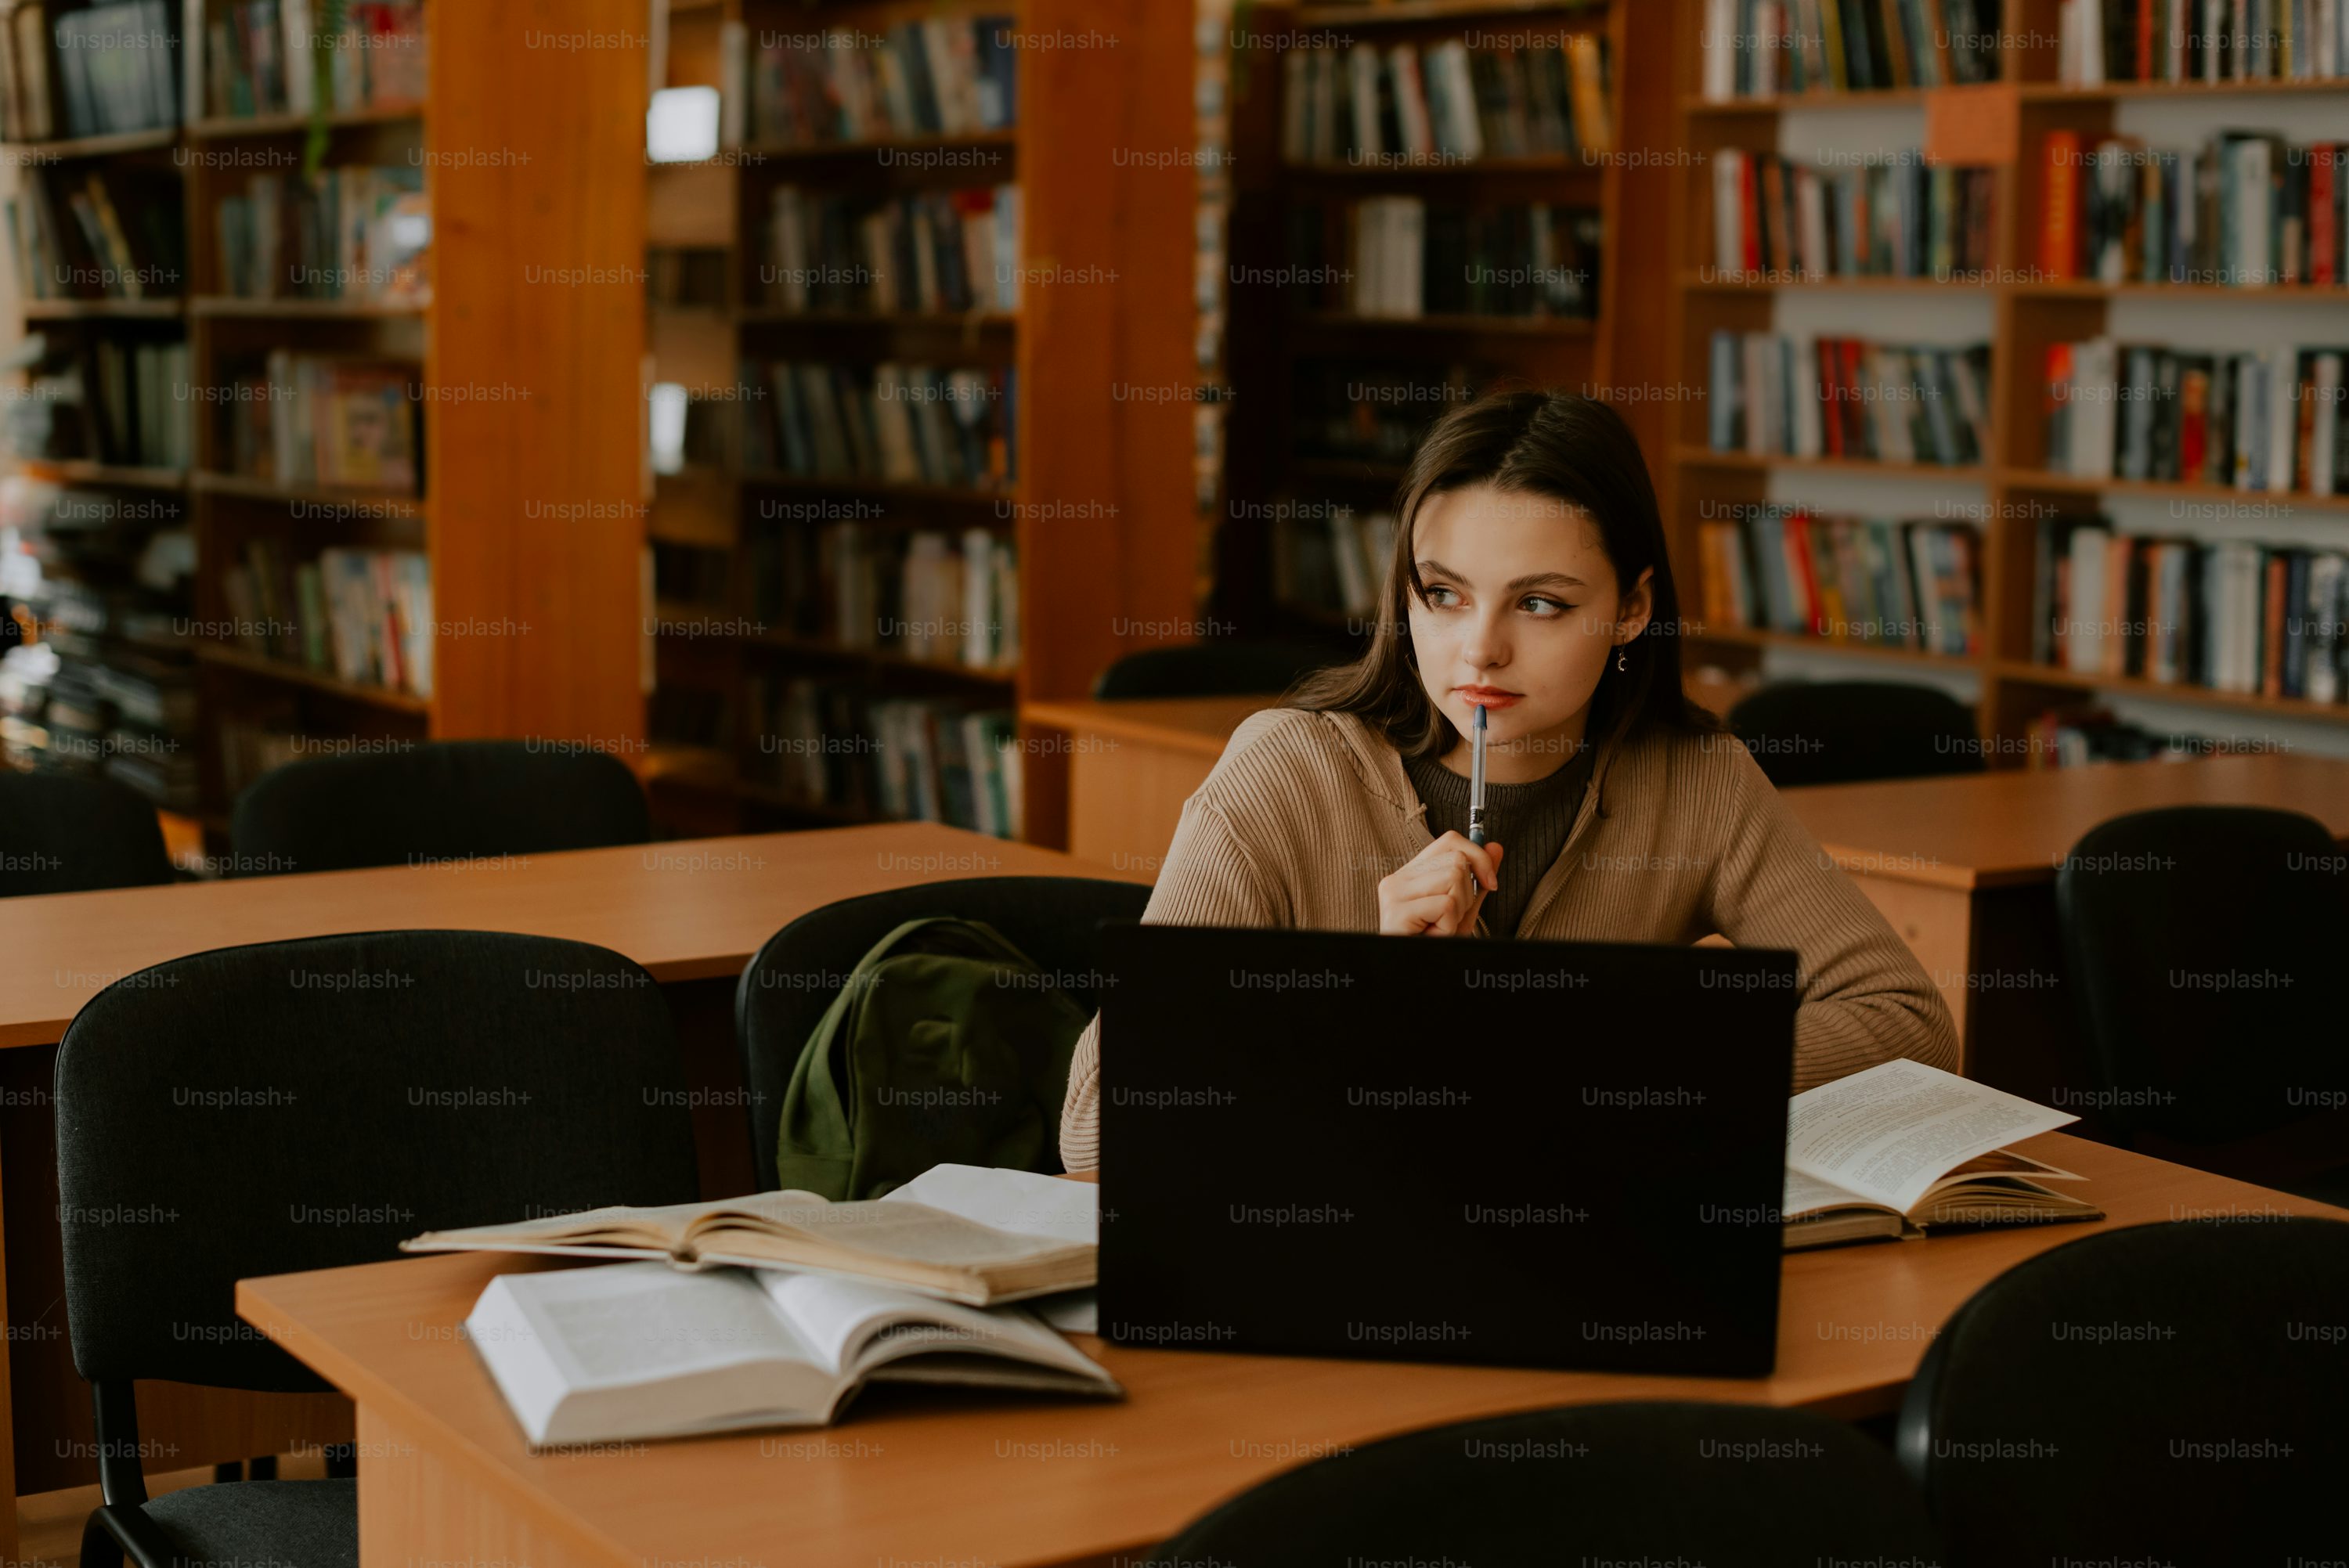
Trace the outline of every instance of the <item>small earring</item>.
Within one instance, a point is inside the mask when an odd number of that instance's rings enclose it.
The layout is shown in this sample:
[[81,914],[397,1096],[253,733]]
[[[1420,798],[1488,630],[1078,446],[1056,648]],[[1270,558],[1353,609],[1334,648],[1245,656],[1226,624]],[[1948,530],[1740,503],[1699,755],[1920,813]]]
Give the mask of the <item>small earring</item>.
[[1616,666],[1619,672],[1628,672],[1628,649],[1619,645],[1619,654]]

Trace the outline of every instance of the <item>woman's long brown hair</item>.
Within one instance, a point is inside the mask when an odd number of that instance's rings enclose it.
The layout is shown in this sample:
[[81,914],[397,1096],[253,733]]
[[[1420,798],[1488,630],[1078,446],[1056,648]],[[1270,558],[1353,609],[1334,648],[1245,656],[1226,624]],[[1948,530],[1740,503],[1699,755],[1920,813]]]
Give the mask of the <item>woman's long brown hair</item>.
[[1585,734],[1609,748],[1640,728],[1653,727],[1702,732],[1719,728],[1712,715],[1686,699],[1682,683],[1680,606],[1656,497],[1636,438],[1616,412],[1599,400],[1564,392],[1516,391],[1490,395],[1440,418],[1423,437],[1401,488],[1395,542],[1371,646],[1358,661],[1313,673],[1287,696],[1288,707],[1358,715],[1412,760],[1445,754],[1457,743],[1458,731],[1426,694],[1410,634],[1409,604],[1427,591],[1417,571],[1414,534],[1418,515],[1429,497],[1485,483],[1511,494],[1547,497],[1578,508],[1593,521],[1623,593],[1650,571],[1652,612],[1647,633],[1625,647],[1628,670],[1609,660],[1594,696]]

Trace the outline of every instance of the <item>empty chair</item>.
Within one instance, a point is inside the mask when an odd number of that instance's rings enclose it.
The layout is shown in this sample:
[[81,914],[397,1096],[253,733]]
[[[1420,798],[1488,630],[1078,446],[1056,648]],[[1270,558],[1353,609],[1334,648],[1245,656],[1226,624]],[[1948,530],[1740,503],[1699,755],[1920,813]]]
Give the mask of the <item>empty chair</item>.
[[309,872],[528,854],[640,843],[650,838],[650,818],[642,789],[627,767],[607,754],[551,743],[515,741],[429,742],[400,751],[298,760],[266,773],[240,794],[233,810],[231,841],[241,871]]
[[141,1477],[134,1380],[150,1378],[251,1390],[319,1390],[328,1385],[240,1321],[233,1305],[236,1279],[388,1259],[416,1233],[621,1203],[673,1203],[698,1195],[688,1096],[663,998],[645,970],[617,954],[585,944],[508,934],[419,931],[346,935],[220,949],[135,973],[85,1006],[58,1047],[56,1111],[67,1304],[74,1360],[96,1398],[103,1501],[84,1531],[86,1568],[193,1563],[356,1564],[355,1481],[265,1481],[196,1487],[149,1501]]
[[2199,1218],[2097,1233],[2029,1259],[1975,1293],[1943,1326],[1924,1357],[1899,1413],[1896,1448],[1961,1563],[2158,1563],[2193,1568],[2323,1557],[2343,1541],[2340,1480],[2349,1470],[2349,1439],[2339,1416],[2349,1404],[2349,1356],[2340,1340],[2344,1302],[2349,1302],[2349,1222],[2222,1211]]
[[[781,1114],[804,1046],[861,960],[884,938],[907,922],[945,915],[986,923],[1009,941],[1089,1016],[1104,988],[1097,927],[1102,920],[1138,920],[1150,896],[1148,886],[1115,881],[1057,877],[995,877],[939,882],[841,900],[799,917],[769,939],[745,969],[738,987],[736,1016],[750,1108],[755,1168],[763,1185],[776,1184]],[[979,1105],[942,1110],[929,1119],[936,1143],[931,1162],[972,1161],[976,1140],[1000,1141],[1005,1108]],[[1038,1125],[1039,1161],[1058,1171],[1057,1141],[1050,1126]],[[1059,1095],[1040,1109],[1057,1119]]]
[[1936,687],[1878,682],[1791,682],[1769,686],[1740,700],[1730,712],[1728,724],[1776,788],[1917,778],[1982,771],[1985,762],[1972,711]]
[[1201,1518],[1160,1547],[1151,1561],[1172,1567],[1207,1563],[1281,1564],[1281,1568],[1353,1568],[1373,1563],[1508,1564],[1611,1563],[1755,1564],[1811,1568],[1821,1563],[1927,1563],[1945,1560],[1920,1502],[1890,1458],[1852,1427],[1807,1411],[1723,1404],[1658,1402],[1575,1406],[1436,1428],[1321,1458],[1257,1486]]
[[1092,695],[1099,700],[1282,694],[1301,676],[1340,660],[1329,648],[1305,642],[1222,640],[1148,648],[1123,656],[1101,672]]
[[[2187,806],[2132,813],[2101,824],[2082,838],[2057,871],[2056,908],[2080,1022],[2075,1081],[2095,1091],[2095,1119],[2127,1138],[2153,1135],[2175,1145],[2207,1148],[2271,1132],[2349,1103],[2349,1030],[2343,1026],[2342,955],[2349,949],[2349,882],[2341,850],[2322,822],[2299,813],[2251,807]],[[2319,1196],[2349,1197],[2349,1182],[2308,1189]]]
[[21,773],[0,769],[0,898],[169,883],[174,877],[154,804],[129,788],[103,777]]

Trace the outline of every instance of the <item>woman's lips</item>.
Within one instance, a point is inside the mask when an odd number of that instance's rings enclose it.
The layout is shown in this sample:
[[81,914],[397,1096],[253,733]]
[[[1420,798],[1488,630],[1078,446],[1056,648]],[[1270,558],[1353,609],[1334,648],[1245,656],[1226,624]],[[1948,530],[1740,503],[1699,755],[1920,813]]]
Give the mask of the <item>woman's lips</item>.
[[1454,687],[1456,695],[1472,705],[1496,711],[1512,707],[1522,700],[1522,695],[1483,687]]

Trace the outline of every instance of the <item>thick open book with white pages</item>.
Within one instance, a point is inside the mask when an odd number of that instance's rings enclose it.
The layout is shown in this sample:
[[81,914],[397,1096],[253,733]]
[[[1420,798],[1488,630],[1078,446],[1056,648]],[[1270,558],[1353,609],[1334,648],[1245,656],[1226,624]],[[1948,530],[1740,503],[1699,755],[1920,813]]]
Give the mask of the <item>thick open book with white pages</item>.
[[974,1308],[841,1275],[763,1269],[722,1269],[688,1273],[647,1263],[500,1276],[492,1281],[465,1323],[466,1332],[533,1446],[647,1439],[765,1426],[828,1424],[856,1390],[873,1380],[955,1384],[1116,1398],[1123,1391],[1107,1373],[1021,1307]]
[[1796,1095],[1791,1099],[1783,1219],[1788,1249],[1877,1237],[1916,1236],[1933,1225],[2006,1223],[2099,1219],[2102,1210],[2040,1183],[2081,1181],[2081,1177],[2010,1150],[2004,1145],[2076,1121],[2076,1117],[1904,1058],[1891,1061]]
[[[882,1200],[835,1203],[798,1190],[762,1193],[716,1202],[644,1208],[617,1206],[533,1221],[427,1233],[401,1243],[403,1251],[496,1251],[661,1261],[686,1272],[717,1265],[808,1270],[859,1278],[979,1306],[1087,1287],[1096,1283],[1098,1191],[1090,1185],[1022,1172],[986,1172],[952,1165],[928,1173]],[[1009,1222],[1024,1213],[1034,1221],[1015,1232]]]

